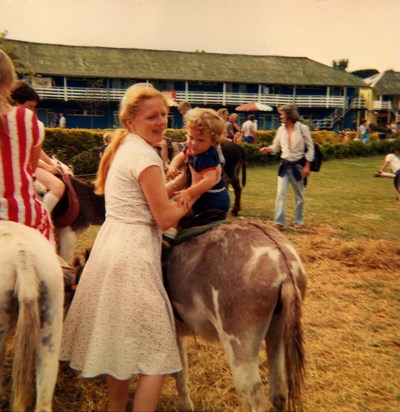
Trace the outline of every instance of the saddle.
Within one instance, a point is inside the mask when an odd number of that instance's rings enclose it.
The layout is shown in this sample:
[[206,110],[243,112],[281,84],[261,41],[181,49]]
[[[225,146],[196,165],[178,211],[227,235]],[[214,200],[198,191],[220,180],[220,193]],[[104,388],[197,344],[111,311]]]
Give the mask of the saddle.
[[[185,218],[185,220],[180,222],[181,227],[178,232],[176,237],[174,240],[173,245],[179,244],[194,237],[204,233],[216,226],[224,222],[226,217],[226,212],[219,209],[211,209],[189,218]],[[167,282],[166,275],[166,269],[170,252],[170,249],[162,248],[162,264],[165,284]]]
[[77,219],[79,212],[80,207],[79,204],[79,200],[74,188],[69,174],[65,173],[61,169],[58,177],[65,183],[66,189],[62,197],[54,209],[52,213],[52,217],[53,221],[55,227],[60,228],[65,227],[70,225]]
[[180,229],[174,242],[174,244],[178,244],[183,242],[191,238],[199,235],[205,232],[222,223],[226,218],[226,212],[222,210],[218,209],[210,209],[198,214],[191,217],[186,217],[181,220],[180,225]]

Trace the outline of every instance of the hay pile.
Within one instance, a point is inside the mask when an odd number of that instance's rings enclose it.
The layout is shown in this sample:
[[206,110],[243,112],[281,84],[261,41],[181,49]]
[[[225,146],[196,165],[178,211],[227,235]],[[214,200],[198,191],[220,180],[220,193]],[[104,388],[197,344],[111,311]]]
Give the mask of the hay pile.
[[[312,412],[341,411],[360,411],[387,412],[400,410],[400,333],[399,329],[400,311],[400,245],[382,241],[344,240],[320,233],[294,233],[289,236],[302,257],[309,279],[304,311],[304,319],[307,362],[306,386],[303,398],[304,410]],[[202,340],[190,338],[188,344],[191,394],[197,411],[243,411],[243,405],[235,391],[225,355],[219,345],[206,343]],[[106,411],[106,383],[103,377],[87,380],[80,379],[78,374],[62,363],[60,371],[54,401],[54,411]],[[159,407],[159,411],[176,411],[176,393],[173,379],[168,376]],[[267,390],[267,371],[264,350],[260,355],[262,377]]]

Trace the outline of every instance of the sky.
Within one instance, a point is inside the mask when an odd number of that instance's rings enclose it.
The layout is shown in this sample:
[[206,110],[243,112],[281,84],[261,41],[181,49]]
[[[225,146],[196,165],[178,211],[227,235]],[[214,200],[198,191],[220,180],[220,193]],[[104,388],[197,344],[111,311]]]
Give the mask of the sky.
[[7,38],[41,43],[185,51],[203,51],[214,53],[290,56],[308,58],[330,66],[333,60],[349,59],[348,71],[363,69],[392,70],[400,71],[400,0],[0,0],[0,32],[8,31]]

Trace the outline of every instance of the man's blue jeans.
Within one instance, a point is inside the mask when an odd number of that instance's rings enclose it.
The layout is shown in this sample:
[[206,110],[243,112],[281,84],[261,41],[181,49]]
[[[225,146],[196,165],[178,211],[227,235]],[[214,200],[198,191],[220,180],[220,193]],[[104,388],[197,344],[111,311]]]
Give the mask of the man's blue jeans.
[[[286,200],[289,184],[293,187],[295,198],[295,209],[294,224],[300,225],[304,225],[304,216],[303,212],[304,206],[304,186],[303,179],[296,181],[294,177],[292,168],[288,168],[286,174],[282,177],[278,176],[278,182],[276,202],[275,209],[275,215],[274,219],[275,223],[285,226],[286,222],[285,209]],[[303,167],[299,164],[295,165],[301,173]]]

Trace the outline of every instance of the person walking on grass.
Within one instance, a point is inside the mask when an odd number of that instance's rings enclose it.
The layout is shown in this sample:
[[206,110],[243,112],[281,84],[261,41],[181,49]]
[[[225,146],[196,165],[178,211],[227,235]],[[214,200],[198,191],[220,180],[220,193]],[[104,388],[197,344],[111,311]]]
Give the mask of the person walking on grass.
[[282,125],[279,127],[271,145],[267,147],[262,147],[259,151],[264,154],[274,154],[281,153],[281,162],[278,171],[278,184],[275,209],[274,223],[274,227],[280,230],[284,230],[286,223],[286,214],[285,210],[287,193],[289,184],[292,186],[295,196],[295,206],[294,229],[302,229],[304,226],[304,179],[310,175],[310,166],[314,156],[314,147],[310,131],[308,127],[299,121],[300,117],[297,109],[294,103],[279,107],[278,110]]

